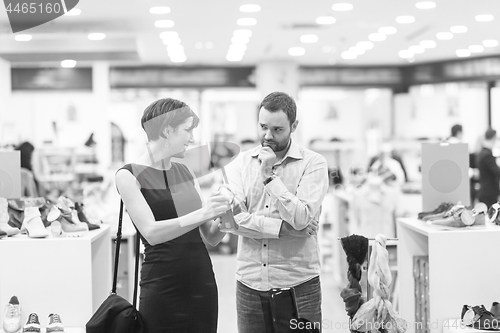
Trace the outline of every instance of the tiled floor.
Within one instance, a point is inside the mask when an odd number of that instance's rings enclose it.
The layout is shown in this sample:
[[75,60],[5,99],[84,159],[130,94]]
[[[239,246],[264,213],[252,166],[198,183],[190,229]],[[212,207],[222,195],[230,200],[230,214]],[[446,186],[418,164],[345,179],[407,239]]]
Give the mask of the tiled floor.
[[[235,295],[235,289],[236,285],[235,278],[235,274],[236,260],[235,255],[228,255],[212,254],[212,259],[219,291],[219,325],[218,333],[237,333]],[[347,328],[348,318],[345,311],[343,302],[339,295],[340,289],[344,286],[338,286],[334,281],[332,273],[321,273],[322,294],[323,296],[322,306],[323,320],[323,332],[350,333]]]

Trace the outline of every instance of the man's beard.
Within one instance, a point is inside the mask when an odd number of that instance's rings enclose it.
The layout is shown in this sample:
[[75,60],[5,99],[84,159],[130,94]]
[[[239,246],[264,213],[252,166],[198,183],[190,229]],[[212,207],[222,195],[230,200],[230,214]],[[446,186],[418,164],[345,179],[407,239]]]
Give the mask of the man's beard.
[[266,140],[262,140],[261,143],[262,147],[267,147],[271,148],[274,152],[280,152],[286,149],[287,148],[290,141],[290,137],[289,135],[287,139],[280,142]]

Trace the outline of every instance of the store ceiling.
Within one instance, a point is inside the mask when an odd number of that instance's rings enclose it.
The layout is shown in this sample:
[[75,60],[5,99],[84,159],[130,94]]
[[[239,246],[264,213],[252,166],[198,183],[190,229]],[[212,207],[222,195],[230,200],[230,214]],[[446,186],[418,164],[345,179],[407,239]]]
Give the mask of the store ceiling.
[[[437,6],[432,9],[417,9],[415,0],[250,0],[246,1],[225,0],[143,1],[121,0],[80,0],[76,8],[82,10],[79,16],[64,16],[45,24],[16,34],[12,33],[6,11],[0,9],[0,56],[12,62],[13,66],[25,66],[58,64],[65,59],[77,60],[78,66],[87,65],[93,61],[104,60],[114,65],[182,65],[186,66],[207,65],[240,66],[254,65],[265,59],[284,59],[296,61],[301,65],[329,65],[350,66],[373,65],[400,65],[458,58],[456,52],[460,49],[467,49],[476,44],[477,53],[472,52],[470,57],[500,54],[500,46],[486,47],[480,52],[484,40],[500,40],[500,0],[434,0]],[[382,27],[393,27],[398,30],[383,41],[373,41],[374,47],[353,59],[346,59],[351,53],[343,53],[361,41],[368,41],[369,35],[377,32]],[[235,29],[250,29],[252,33],[241,61],[230,61],[226,59],[233,34]],[[160,37],[162,31],[176,31],[183,47],[186,61],[178,63],[172,62]],[[424,40],[436,41],[436,47],[428,49],[408,59],[401,58],[401,51],[420,44]],[[438,40],[435,34],[449,31],[452,26],[466,26],[467,33],[454,33],[451,40]],[[333,11],[332,4],[349,1],[354,7],[349,11]],[[261,8],[260,12],[244,13],[240,11],[241,4],[258,4]],[[336,23],[329,25],[318,25],[315,20],[320,16],[334,16]],[[176,24],[171,28],[155,28],[155,20],[170,19]],[[256,19],[256,25],[247,27],[237,26],[237,20],[246,17]],[[150,14],[150,8],[154,6],[168,6],[171,11],[166,14]],[[316,34],[319,41],[311,44],[301,43],[301,35]],[[396,23],[396,17],[409,14],[415,18],[415,22],[406,24]],[[89,33],[106,33],[106,39],[99,41],[90,41],[87,37]],[[288,51],[292,47],[303,47],[305,52],[303,56],[291,56]],[[14,41],[14,35],[30,34],[34,37],[28,42]],[[493,15],[493,21],[477,22],[476,15]]]

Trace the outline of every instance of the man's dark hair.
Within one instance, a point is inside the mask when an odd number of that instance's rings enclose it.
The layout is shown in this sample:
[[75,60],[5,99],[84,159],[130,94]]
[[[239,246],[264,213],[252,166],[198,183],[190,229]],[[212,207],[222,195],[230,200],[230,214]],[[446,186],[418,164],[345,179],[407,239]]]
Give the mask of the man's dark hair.
[[457,137],[458,133],[463,132],[463,128],[462,125],[458,124],[457,124],[453,126],[452,125],[451,132],[451,136],[453,137]]
[[265,97],[259,106],[258,110],[260,111],[261,107],[271,112],[276,112],[282,110],[286,114],[291,126],[295,122],[296,118],[296,104],[292,97],[285,93],[281,92],[273,92]]
[[497,132],[493,129],[489,128],[491,129],[488,129],[485,133],[485,140],[490,140],[496,136]]

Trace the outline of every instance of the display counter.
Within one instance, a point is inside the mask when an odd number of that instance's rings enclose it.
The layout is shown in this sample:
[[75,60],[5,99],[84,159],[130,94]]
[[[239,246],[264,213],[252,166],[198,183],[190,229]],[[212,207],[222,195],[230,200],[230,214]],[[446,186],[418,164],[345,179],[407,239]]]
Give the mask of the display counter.
[[[33,312],[38,314],[42,327],[46,326],[48,314],[55,313],[59,314],[63,323],[67,327],[83,328],[86,323],[111,291],[112,273],[111,254],[111,241],[109,225],[102,224],[100,229],[90,231],[86,236],[75,238],[69,238],[65,237],[34,239],[24,235],[18,235],[0,240],[0,305],[5,306],[13,295],[17,296],[22,307],[22,319],[24,324],[29,314]],[[0,318],[0,328],[3,320],[3,314]]]
[[[398,246],[398,260],[400,291],[400,314],[409,324],[407,333],[420,332],[425,332],[425,326],[433,333],[445,331],[443,327],[446,321],[451,318],[460,318],[463,305],[485,305],[488,309],[493,301],[497,301],[500,294],[500,288],[497,283],[500,279],[500,258],[496,250],[500,241],[500,227],[495,225],[475,226],[460,229],[432,226],[418,219],[400,218],[397,220]],[[425,268],[428,273],[423,275],[421,268],[414,266],[414,261],[418,262],[418,258],[427,258],[428,262]],[[418,318],[426,317],[420,311],[428,311],[427,323],[418,323]],[[422,278],[427,290],[426,294],[419,290],[419,284]]]

